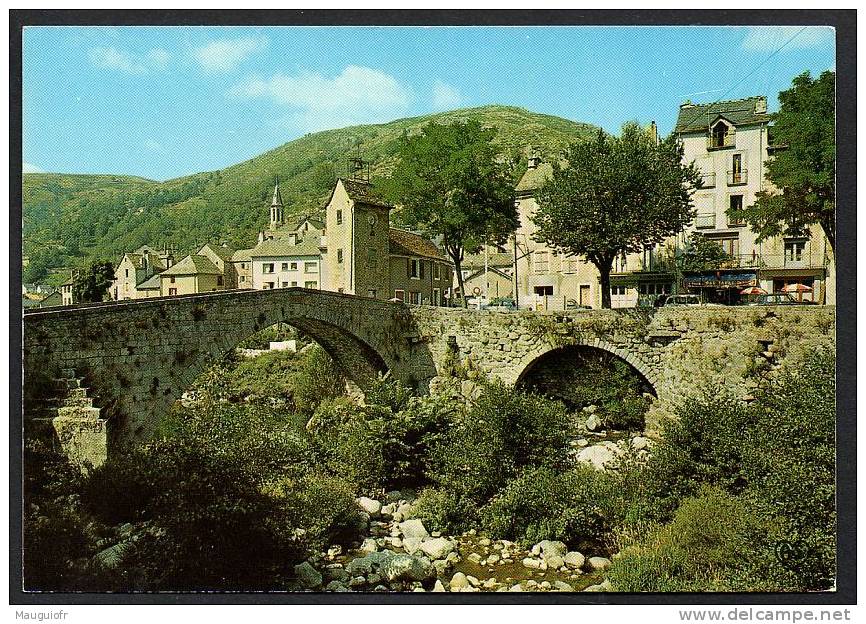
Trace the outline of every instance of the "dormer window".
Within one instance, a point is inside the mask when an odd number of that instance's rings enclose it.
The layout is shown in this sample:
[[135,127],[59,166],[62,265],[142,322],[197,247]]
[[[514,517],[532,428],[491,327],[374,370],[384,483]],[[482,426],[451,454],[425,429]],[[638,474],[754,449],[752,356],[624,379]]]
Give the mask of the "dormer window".
[[720,119],[710,129],[710,135],[708,138],[708,148],[713,149],[717,149],[726,147],[730,147],[734,145],[734,128],[725,121]]

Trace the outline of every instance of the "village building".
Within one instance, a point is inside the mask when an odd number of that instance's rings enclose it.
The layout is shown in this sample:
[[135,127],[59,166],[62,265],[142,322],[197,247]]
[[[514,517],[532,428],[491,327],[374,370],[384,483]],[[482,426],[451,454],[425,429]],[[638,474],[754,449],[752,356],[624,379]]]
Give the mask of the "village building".
[[325,282],[324,269],[318,236],[296,242],[287,238],[276,238],[263,241],[250,251],[251,273],[251,287],[258,290],[265,289],[300,287],[319,290]]
[[[542,161],[540,157],[534,155],[529,158],[527,169],[515,188],[519,225],[511,242],[514,246],[517,292],[516,303],[521,307],[528,307],[538,310],[560,310],[578,307],[601,308],[601,292],[598,272],[594,265],[582,257],[566,254],[534,239],[537,229],[532,219],[539,207],[536,196],[543,183],[553,175],[552,163]],[[630,266],[638,268],[640,264],[640,255],[634,254],[615,261],[614,272],[623,272]],[[612,297],[612,307],[625,307],[635,304],[629,299]]]
[[512,275],[502,269],[488,265],[487,269],[481,268],[464,277],[463,282],[468,297],[478,297],[485,298],[489,301],[496,299],[513,298],[514,284]]
[[74,305],[73,284],[77,273],[76,269],[71,272],[70,278],[60,286],[61,298],[61,305]]
[[164,248],[162,252],[158,252],[145,244],[133,252],[124,254],[120,261],[115,269],[114,278],[109,290],[110,297],[114,300],[136,299],[140,298],[138,290],[139,285],[172,265],[173,261],[173,253]]
[[208,256],[196,254],[186,257],[159,274],[160,284],[160,296],[171,296],[225,290],[225,275]]
[[694,224],[683,234],[698,232],[719,244],[733,259],[718,270],[685,275],[683,284],[687,289],[702,293],[705,299],[725,303],[737,303],[741,289],[754,286],[776,294],[789,285],[801,284],[811,289],[799,296],[822,303],[835,303],[835,270],[832,249],[820,226],[815,224],[760,242],[748,226],[730,215],[731,210],[754,205],[758,192],[775,190],[766,178],[766,162],[777,151],[785,147],[774,145],[765,95],[737,100],[718,102],[708,105],[685,103],[681,106],[674,131],[684,145],[684,163],[694,162],[702,173],[703,187],[693,195],[697,213]]

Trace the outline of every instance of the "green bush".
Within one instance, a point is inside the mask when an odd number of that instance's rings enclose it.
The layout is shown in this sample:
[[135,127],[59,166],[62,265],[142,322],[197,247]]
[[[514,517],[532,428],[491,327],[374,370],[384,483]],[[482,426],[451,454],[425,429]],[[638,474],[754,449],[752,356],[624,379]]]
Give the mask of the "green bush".
[[283,341],[300,338],[298,332],[290,325],[283,323],[277,323],[251,336],[238,344],[236,348],[251,349],[268,349],[271,341]]
[[366,490],[418,487],[427,484],[426,474],[430,449],[437,442],[453,417],[455,406],[442,397],[412,397],[403,385],[385,380],[366,395],[367,405],[361,406],[339,402],[324,403],[312,418],[314,442],[332,473],[346,478]]
[[449,534],[459,533],[470,529],[477,518],[478,509],[472,501],[459,498],[458,496],[446,490],[430,488],[425,488],[419,495],[413,506],[413,516],[419,518],[428,529]]
[[[769,588],[773,591],[821,591],[833,587],[836,572],[835,445],[835,358],[832,352],[819,352],[806,359],[797,370],[790,370],[756,393],[756,400],[750,406],[726,397],[710,397],[685,403],[678,412],[678,418],[667,423],[661,440],[644,468],[628,471],[618,477],[633,501],[620,507],[618,533],[640,542],[647,537],[646,527],[671,521],[684,499],[696,496],[703,486],[710,485],[737,497],[738,504],[763,527],[762,540],[754,539],[743,554],[750,559],[750,570],[731,569],[715,578],[701,580],[702,588],[727,583],[746,588]],[[781,561],[774,552],[787,543],[798,554],[791,560]]]
[[291,379],[291,384],[295,408],[302,414],[309,418],[324,400],[338,397],[344,394],[346,380],[333,359],[320,346],[316,345],[301,355],[302,359],[298,368]]
[[754,517],[745,503],[740,499],[719,488],[704,486],[696,497],[686,498],[676,512],[672,522],[656,528],[644,543],[624,549],[614,563],[608,576],[617,590],[626,592],[665,591],[756,591],[762,588],[755,585],[756,578],[749,575],[750,560],[761,548],[766,530]]
[[336,543],[346,545],[360,537],[360,510],[356,503],[353,487],[345,480],[320,473],[314,472],[295,479],[281,478],[265,484],[262,489],[264,493],[278,501],[290,526],[303,531],[301,536],[310,549],[322,550],[326,545]]
[[600,481],[606,477],[591,467],[579,466],[573,470],[559,473],[547,467],[528,470],[512,481],[497,496],[481,509],[482,526],[493,536],[529,545],[545,539],[560,540],[575,548],[598,547],[610,528],[597,499]]
[[493,382],[486,385],[480,398],[443,437],[440,443],[431,452],[430,478],[441,487],[480,506],[492,497],[524,468],[538,466],[561,468],[568,464],[568,443],[571,438],[571,422],[562,404],[537,395],[510,389],[500,382]]

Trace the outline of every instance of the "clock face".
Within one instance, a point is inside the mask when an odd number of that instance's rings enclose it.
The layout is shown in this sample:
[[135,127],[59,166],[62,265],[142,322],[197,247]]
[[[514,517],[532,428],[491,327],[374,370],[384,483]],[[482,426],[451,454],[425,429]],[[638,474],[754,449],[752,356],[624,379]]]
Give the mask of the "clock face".
[[376,224],[377,220],[376,215],[372,214],[368,216],[368,223],[372,226]]

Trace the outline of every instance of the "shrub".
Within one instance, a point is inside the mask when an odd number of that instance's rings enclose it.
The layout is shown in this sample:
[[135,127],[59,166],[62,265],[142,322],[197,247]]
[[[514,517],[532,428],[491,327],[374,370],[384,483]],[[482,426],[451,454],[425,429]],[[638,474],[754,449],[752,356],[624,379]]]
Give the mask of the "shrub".
[[562,404],[537,395],[510,389],[500,382],[487,383],[478,400],[444,436],[441,442],[432,450],[430,477],[442,487],[479,505],[486,502],[523,468],[537,466],[562,467],[568,464],[568,443],[571,437],[571,423]]
[[431,530],[454,534],[468,530],[477,518],[478,509],[472,501],[465,500],[446,490],[430,488],[425,488],[419,495],[413,506],[413,515],[423,521],[425,527]]
[[316,409],[324,400],[341,396],[345,391],[345,377],[331,357],[320,346],[316,345],[303,354],[301,362],[292,378],[291,384],[295,408],[301,413],[308,417],[312,415]]
[[[439,439],[453,417],[455,406],[442,397],[412,397],[401,384],[389,382],[378,386],[374,392],[367,395],[367,405],[361,406],[333,403],[323,405],[314,416],[314,440],[331,471],[368,490],[423,486],[427,482],[426,473],[430,449]],[[382,403],[370,403],[371,399]]]
[[117,460],[111,460],[95,471],[85,488],[84,505],[107,523],[147,521],[152,530],[131,544],[121,558],[127,575],[118,577],[118,582],[134,582],[136,590],[190,590],[213,589],[231,590],[279,588],[279,577],[288,562],[298,560],[303,553],[292,532],[291,516],[277,500],[263,493],[248,471],[238,469],[237,465],[174,440],[149,444]]
[[559,540],[577,548],[584,548],[590,545],[598,545],[610,528],[601,508],[598,504],[596,495],[599,483],[605,476],[590,467],[580,466],[571,471],[559,473],[547,467],[527,470],[509,484],[490,502],[481,509],[482,526],[494,537],[518,541],[526,546],[545,539]]
[[290,526],[303,531],[303,541],[312,549],[320,550],[330,543],[346,544],[359,537],[360,510],[355,501],[354,489],[346,480],[315,472],[297,479],[281,478],[263,485],[262,492],[278,501]]
[[765,529],[756,521],[743,501],[719,488],[704,486],[695,497],[685,499],[670,524],[657,527],[644,543],[626,548],[614,562],[609,575],[611,581],[617,590],[626,592],[661,591],[740,591],[757,589],[746,573],[749,556],[760,545]]

